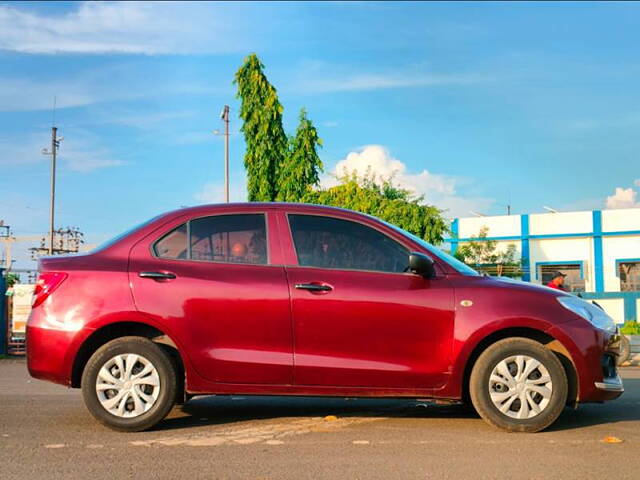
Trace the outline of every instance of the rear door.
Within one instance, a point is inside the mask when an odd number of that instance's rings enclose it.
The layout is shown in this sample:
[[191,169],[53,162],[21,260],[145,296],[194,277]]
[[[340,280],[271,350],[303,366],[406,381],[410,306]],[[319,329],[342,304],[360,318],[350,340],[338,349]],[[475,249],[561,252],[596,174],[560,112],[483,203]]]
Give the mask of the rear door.
[[295,335],[295,384],[352,387],[380,387],[410,389],[426,389],[441,387],[448,379],[454,317],[454,296],[449,281],[442,275],[430,280],[405,271],[408,260],[409,249],[379,229],[361,222],[318,215],[288,214],[296,265],[287,266]]
[[200,375],[216,382],[243,384],[290,384],[292,380],[292,339],[289,296],[284,267],[270,264],[273,242],[266,212],[213,215],[175,222],[136,244],[130,255],[130,279],[137,308],[171,330],[177,337]]

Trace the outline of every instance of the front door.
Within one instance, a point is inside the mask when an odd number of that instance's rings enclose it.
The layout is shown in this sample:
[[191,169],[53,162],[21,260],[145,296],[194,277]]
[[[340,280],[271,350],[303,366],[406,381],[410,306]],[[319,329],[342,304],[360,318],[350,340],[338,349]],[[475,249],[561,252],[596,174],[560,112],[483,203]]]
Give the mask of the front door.
[[295,334],[294,375],[296,385],[308,385],[418,389],[436,388],[443,385],[448,377],[453,328],[453,291],[444,275],[430,280],[405,271],[410,250],[377,229],[354,221],[323,216],[290,214],[288,219],[299,265],[287,267]]
[[283,266],[269,265],[268,247],[264,214],[226,214],[192,219],[138,243],[131,252],[130,277],[137,309],[153,317],[158,324],[167,326],[178,338],[197,371],[203,377],[216,382],[244,384],[292,384],[292,339],[289,297],[285,273]]

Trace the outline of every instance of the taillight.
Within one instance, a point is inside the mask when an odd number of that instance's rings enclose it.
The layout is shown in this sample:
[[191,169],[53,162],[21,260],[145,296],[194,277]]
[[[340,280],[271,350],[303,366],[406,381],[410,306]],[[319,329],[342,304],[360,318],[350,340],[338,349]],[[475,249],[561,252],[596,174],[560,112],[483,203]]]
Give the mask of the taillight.
[[57,272],[43,272],[40,273],[34,290],[32,302],[32,307],[36,307],[45,301],[48,296],[62,283],[67,276],[67,273]]

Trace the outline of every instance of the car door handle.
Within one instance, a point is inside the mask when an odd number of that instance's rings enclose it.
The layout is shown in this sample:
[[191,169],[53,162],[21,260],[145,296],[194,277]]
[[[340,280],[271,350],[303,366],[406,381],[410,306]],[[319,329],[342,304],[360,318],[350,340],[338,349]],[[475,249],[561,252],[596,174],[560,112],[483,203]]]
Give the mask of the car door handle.
[[175,279],[176,275],[170,272],[148,271],[139,272],[139,277],[144,278],[150,278],[156,280],[164,280]]
[[326,284],[312,283],[299,283],[294,285],[296,289],[306,290],[314,292],[327,292],[333,290],[331,286]]

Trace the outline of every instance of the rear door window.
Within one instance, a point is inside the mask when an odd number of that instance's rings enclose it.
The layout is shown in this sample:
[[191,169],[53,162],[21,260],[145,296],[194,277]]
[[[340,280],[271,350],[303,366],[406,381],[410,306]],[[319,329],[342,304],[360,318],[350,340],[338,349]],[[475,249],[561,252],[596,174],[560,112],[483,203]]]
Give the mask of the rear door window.
[[153,247],[154,252],[159,258],[185,259],[201,261],[248,264],[267,264],[267,248],[265,218],[263,214],[240,214],[238,215],[223,215],[204,217],[194,219],[176,228],[158,240]]

